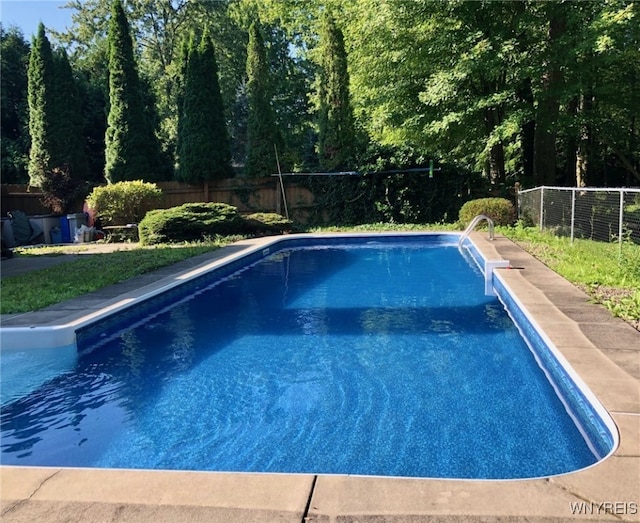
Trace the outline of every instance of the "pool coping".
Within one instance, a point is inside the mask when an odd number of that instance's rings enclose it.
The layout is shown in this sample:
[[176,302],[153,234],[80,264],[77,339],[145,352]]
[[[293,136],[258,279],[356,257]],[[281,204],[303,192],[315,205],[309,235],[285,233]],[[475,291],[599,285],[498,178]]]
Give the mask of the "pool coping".
[[[247,521],[488,521],[499,517],[501,521],[556,521],[577,519],[640,521],[640,372],[635,368],[640,354],[640,333],[599,306],[589,303],[586,295],[504,237],[489,241],[484,233],[471,233],[472,240],[485,259],[509,259],[512,269],[496,269],[502,281],[512,290],[525,309],[615,420],[621,443],[611,456],[588,469],[564,475],[530,480],[455,480],[290,474],[249,474],[17,467],[0,466],[0,516],[3,521]],[[64,317],[69,323],[122,300],[154,292],[188,272],[218,263],[228,254],[234,256],[267,246],[274,238],[242,241],[193,262],[190,267],[176,266],[153,278],[143,279],[44,311],[1,319],[4,327],[52,327]]]

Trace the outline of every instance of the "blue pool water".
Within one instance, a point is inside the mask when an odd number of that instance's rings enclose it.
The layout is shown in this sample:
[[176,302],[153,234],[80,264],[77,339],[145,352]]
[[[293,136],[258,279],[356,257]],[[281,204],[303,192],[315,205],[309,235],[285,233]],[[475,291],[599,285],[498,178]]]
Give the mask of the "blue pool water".
[[459,253],[454,243],[426,238],[409,242],[371,242],[282,250],[222,278],[204,282],[186,298],[176,297],[173,306],[152,311],[147,318],[107,336],[101,342],[82,349],[74,368],[50,379],[25,396],[2,406],[0,447],[2,464],[88,467],[349,474],[460,478],[521,478],[553,475],[587,467],[599,459],[588,445],[497,297],[485,295],[482,273]]

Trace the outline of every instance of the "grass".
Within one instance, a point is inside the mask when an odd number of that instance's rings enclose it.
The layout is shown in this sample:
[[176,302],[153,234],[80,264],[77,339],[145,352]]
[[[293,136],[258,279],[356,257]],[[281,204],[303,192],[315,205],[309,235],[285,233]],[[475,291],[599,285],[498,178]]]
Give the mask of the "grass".
[[511,239],[550,268],[585,291],[594,301],[607,307],[614,315],[627,321],[640,330],[640,246],[629,241],[618,243],[606,243],[575,238],[572,243],[570,238],[557,236],[547,232],[542,232],[535,228],[517,227],[500,227],[498,231]]
[[[219,238],[211,241],[176,245],[163,245],[152,247],[143,247],[137,246],[133,249],[107,253],[86,254],[73,261],[36,271],[7,278],[0,280],[0,313],[4,314],[34,311],[65,300],[73,298],[192,257],[201,254],[215,250],[226,244],[236,241],[239,237],[232,238]],[[87,248],[78,247],[43,247],[17,250],[16,256],[55,256],[80,253]]]
[[[133,250],[83,256],[75,261],[25,275],[2,279],[0,286],[1,297],[0,310],[1,314],[33,311],[101,288],[218,248],[239,239],[239,237],[213,239],[207,242],[145,248],[137,246]],[[605,305],[615,315],[624,319],[640,329],[640,246],[630,242],[606,243],[576,239],[572,244],[568,238],[540,232],[536,228],[515,227],[498,227],[498,232],[508,237],[559,274],[585,290],[595,302]],[[346,227],[326,227],[310,229],[309,232],[364,232],[460,230],[455,224],[438,224],[426,225],[377,223]],[[70,250],[81,253],[84,246],[77,247],[25,249],[18,252],[18,256],[51,256],[67,254]]]
[[457,224],[453,223],[419,224],[376,223],[370,224],[366,224],[351,226],[331,226],[319,227],[311,229],[307,232],[322,232],[326,233],[333,232],[387,232],[400,231],[404,232],[417,231],[456,231],[461,229]]

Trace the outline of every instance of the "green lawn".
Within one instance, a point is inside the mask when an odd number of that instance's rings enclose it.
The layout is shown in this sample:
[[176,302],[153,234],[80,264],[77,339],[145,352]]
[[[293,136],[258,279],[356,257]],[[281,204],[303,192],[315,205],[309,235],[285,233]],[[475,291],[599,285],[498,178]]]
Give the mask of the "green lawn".
[[[70,299],[131,278],[218,248],[239,238],[229,238],[207,242],[178,245],[164,245],[153,247],[138,247],[134,249],[108,253],[86,254],[73,261],[29,273],[2,279],[0,283],[0,313],[4,314],[34,311],[65,300]],[[74,248],[45,248],[19,249],[16,256],[51,256],[64,255],[65,249],[74,251]]]
[[[78,260],[25,275],[2,279],[0,286],[0,312],[4,314],[32,311],[72,298],[220,247],[239,238],[235,237],[206,242],[148,248],[139,247],[132,250],[82,256]],[[498,232],[508,237],[562,276],[584,289],[595,301],[606,306],[616,315],[640,328],[640,246],[627,242],[623,244],[578,240],[571,243],[569,239],[540,232],[535,228],[512,227],[499,227]],[[369,224],[353,227],[327,227],[314,229],[309,232],[335,232],[455,230],[455,225],[447,224],[422,225],[384,224]],[[60,249],[44,248],[21,250],[18,256],[50,256],[62,253]]]
[[606,243],[576,238],[572,243],[569,237],[558,237],[534,228],[510,227],[500,227],[498,231],[508,237],[556,272],[580,287],[592,297],[593,301],[603,304],[617,316],[640,328],[640,245],[629,242],[617,243]]

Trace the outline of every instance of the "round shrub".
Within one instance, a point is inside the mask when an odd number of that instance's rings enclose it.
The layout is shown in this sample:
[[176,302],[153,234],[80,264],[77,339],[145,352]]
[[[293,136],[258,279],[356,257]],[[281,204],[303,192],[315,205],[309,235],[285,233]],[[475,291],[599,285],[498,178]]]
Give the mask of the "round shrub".
[[96,217],[101,220],[103,225],[123,225],[131,223],[138,223],[150,209],[156,208],[162,200],[162,190],[155,184],[136,180],[118,182],[104,186],[96,187],[87,198],[87,204],[95,213]]
[[217,235],[230,235],[243,233],[243,221],[236,207],[222,203],[188,203],[180,206],[164,209],[157,209],[148,212],[138,226],[140,242],[147,245],[165,243],[202,240]]
[[483,214],[491,218],[496,225],[512,225],[515,221],[515,209],[511,201],[504,198],[497,198],[484,198],[472,200],[465,203],[459,211],[459,222],[465,227],[478,215]]
[[252,235],[263,235],[282,234],[291,232],[293,228],[293,224],[292,221],[277,213],[255,213],[243,217],[246,233]]

